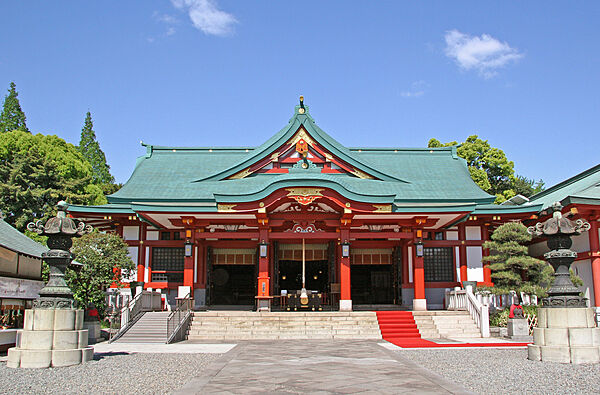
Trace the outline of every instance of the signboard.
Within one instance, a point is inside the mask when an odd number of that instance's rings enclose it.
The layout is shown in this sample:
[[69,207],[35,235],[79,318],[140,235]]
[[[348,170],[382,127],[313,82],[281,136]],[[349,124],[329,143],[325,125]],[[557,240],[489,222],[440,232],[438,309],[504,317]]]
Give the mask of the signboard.
[[45,284],[41,281],[12,278],[4,277],[0,277],[0,298],[35,299],[39,297],[39,292]]

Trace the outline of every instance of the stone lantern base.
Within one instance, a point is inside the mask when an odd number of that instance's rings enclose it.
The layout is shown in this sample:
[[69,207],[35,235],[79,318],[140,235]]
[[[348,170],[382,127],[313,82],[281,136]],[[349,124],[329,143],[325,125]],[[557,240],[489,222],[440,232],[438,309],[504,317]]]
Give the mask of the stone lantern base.
[[528,359],[533,360],[575,364],[600,362],[600,329],[596,325],[593,308],[538,308],[538,327],[534,329],[534,344],[528,346]]
[[23,331],[19,329],[20,341],[15,348],[9,348],[7,366],[13,368],[37,368],[60,367],[75,365],[90,361],[93,357],[93,347],[88,346],[88,331],[82,329],[85,311],[73,309],[31,309],[25,311]]

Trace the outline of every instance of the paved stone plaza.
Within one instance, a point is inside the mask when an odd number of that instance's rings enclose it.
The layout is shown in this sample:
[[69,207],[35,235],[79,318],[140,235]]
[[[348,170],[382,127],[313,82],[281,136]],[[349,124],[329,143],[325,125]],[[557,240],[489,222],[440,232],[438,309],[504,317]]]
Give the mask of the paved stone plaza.
[[302,340],[275,341],[208,344],[185,342],[171,345],[98,343],[94,360],[83,365],[50,369],[8,369],[5,362],[0,362],[0,393],[21,394],[108,394],[161,394],[172,393],[183,394],[206,393],[235,394],[247,393],[302,394],[347,394],[456,393],[565,394],[569,393],[594,394],[600,386],[600,365],[569,365],[528,361],[526,348],[508,349],[481,348],[423,349],[401,349],[382,341]]

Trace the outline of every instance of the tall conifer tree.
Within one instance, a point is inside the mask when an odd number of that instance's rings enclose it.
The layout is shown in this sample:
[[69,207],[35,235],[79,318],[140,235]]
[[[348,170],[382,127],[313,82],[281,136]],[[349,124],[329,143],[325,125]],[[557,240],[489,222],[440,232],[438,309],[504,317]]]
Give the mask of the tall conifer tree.
[[527,231],[526,227],[520,223],[509,222],[498,227],[493,233],[490,240],[484,243],[483,248],[490,249],[491,255],[483,257],[482,261],[488,263],[491,270],[491,278],[494,285],[492,292],[499,294],[507,294],[511,291],[522,292],[544,296],[547,288],[552,284],[553,276],[553,271],[550,265],[545,262],[528,255],[528,248],[525,244],[531,241],[532,237]]
[[18,98],[18,94],[15,83],[11,81],[8,95],[5,96],[2,112],[0,115],[0,133],[8,132],[14,130],[18,130],[26,132],[29,132],[26,125],[26,117],[21,108]]
[[114,183],[114,178],[110,173],[110,168],[106,161],[105,155],[96,139],[95,133],[93,129],[93,124],[90,112],[88,110],[85,120],[81,135],[80,143],[78,148],[85,158],[89,161],[92,166],[93,172],[92,179],[94,184],[110,184]]

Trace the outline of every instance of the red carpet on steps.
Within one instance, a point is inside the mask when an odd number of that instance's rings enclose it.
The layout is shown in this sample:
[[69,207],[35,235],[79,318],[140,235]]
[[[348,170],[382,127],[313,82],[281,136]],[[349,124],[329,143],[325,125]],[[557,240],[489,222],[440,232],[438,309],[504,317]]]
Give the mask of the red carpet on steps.
[[376,313],[378,320],[381,333],[383,339],[397,346],[405,348],[425,348],[448,347],[521,347],[525,346],[529,343],[437,343],[422,339],[411,311],[377,311]]

